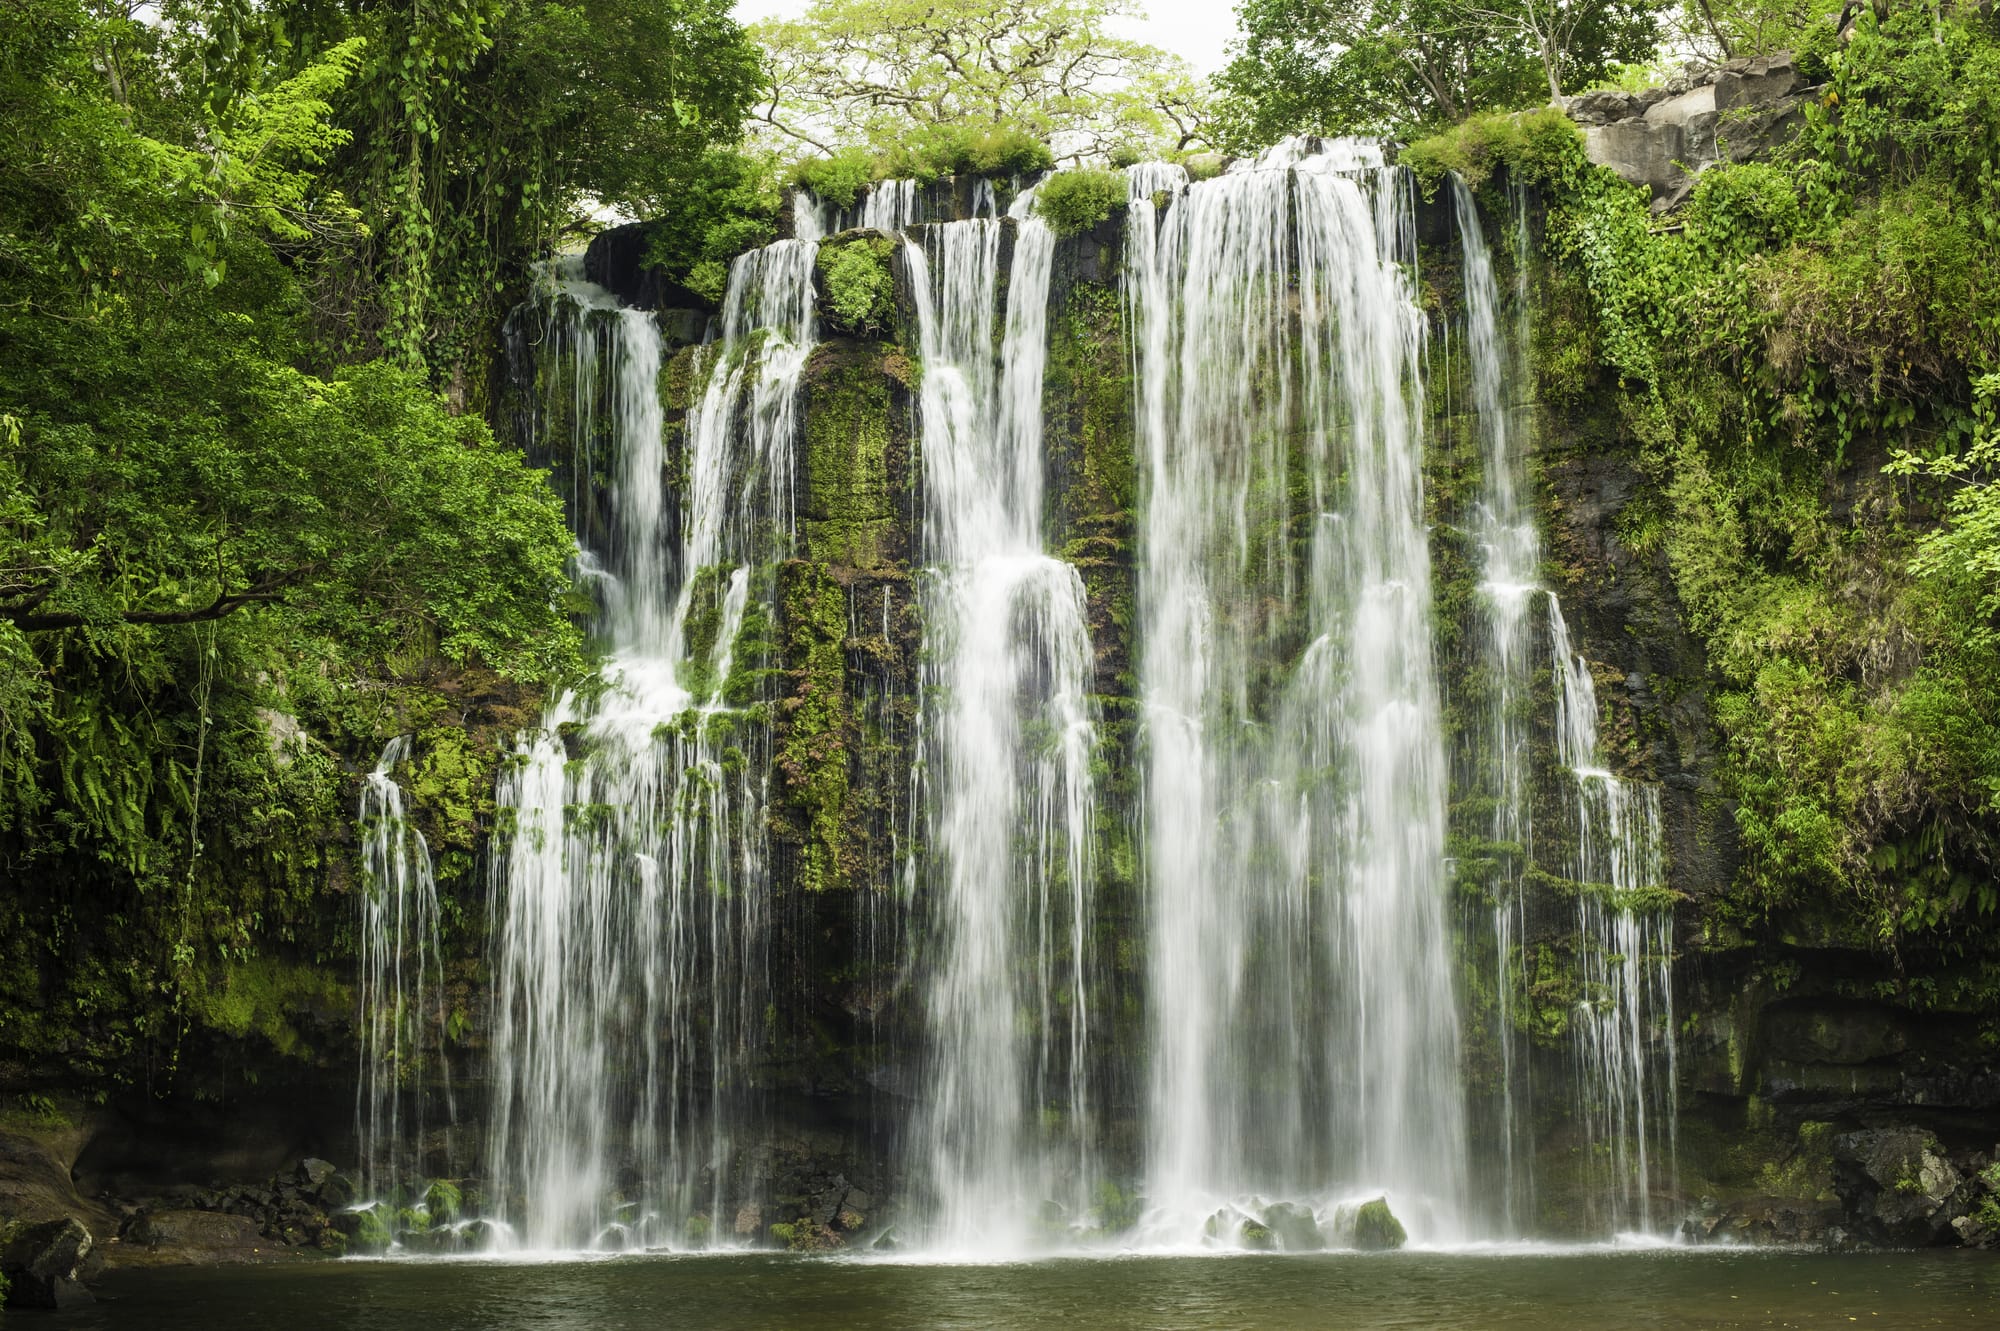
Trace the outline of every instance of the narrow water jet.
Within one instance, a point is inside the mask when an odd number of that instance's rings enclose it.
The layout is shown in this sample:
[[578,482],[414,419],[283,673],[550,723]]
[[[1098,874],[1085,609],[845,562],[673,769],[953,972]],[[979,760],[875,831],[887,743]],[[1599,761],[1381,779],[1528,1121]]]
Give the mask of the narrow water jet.
[[356,1115],[361,1197],[398,1203],[423,1178],[430,1132],[451,1127],[455,1117],[446,1049],[448,1017],[443,981],[439,904],[429,849],[420,831],[407,818],[405,796],[394,772],[409,758],[410,736],[392,738],[362,785],[356,820],[362,834],[359,951],[360,1056],[357,1080]]
[[[1665,884],[1658,787],[1614,776],[1599,753],[1597,696],[1588,663],[1572,649],[1559,598],[1539,581],[1540,539],[1533,512],[1519,501],[1529,440],[1524,413],[1505,395],[1504,382],[1527,383],[1526,199],[1514,196],[1515,324],[1511,341],[1504,331],[1492,261],[1471,191],[1454,176],[1450,186],[1461,245],[1472,396],[1481,439],[1482,486],[1473,526],[1483,561],[1481,586],[1488,628],[1480,662],[1491,691],[1485,773],[1495,804],[1491,841],[1510,855],[1492,917],[1498,997],[1496,1042],[1502,1056],[1501,1124],[1504,1233],[1522,1233],[1535,1205],[1533,1096],[1526,1043],[1515,1028],[1519,951],[1527,939],[1528,901],[1520,871],[1536,854],[1528,771],[1529,727],[1525,707],[1536,629],[1546,633],[1555,690],[1555,752],[1571,851],[1561,873],[1581,888],[1576,899],[1578,1007],[1572,1024],[1570,1098],[1586,1164],[1582,1199],[1591,1232],[1603,1235],[1651,1227],[1650,1194],[1674,1178],[1674,1040],[1671,987],[1672,909],[1641,902]],[[1530,611],[1537,597],[1546,604],[1545,624],[1532,624]]]
[[1568,876],[1578,883],[1579,997],[1575,1018],[1575,1098],[1590,1183],[1584,1198],[1601,1232],[1648,1231],[1673,1217],[1654,1215],[1654,1192],[1670,1192],[1677,1173],[1677,1052],[1672,989],[1673,911],[1665,896],[1659,787],[1620,778],[1605,768],[1599,750],[1597,697],[1588,662],[1573,651],[1558,600],[1549,597],[1549,627],[1557,686],[1557,745],[1570,777],[1576,848]]
[[1532,1084],[1527,1052],[1515,1026],[1517,950],[1527,935],[1528,904],[1522,874],[1535,849],[1529,761],[1530,725],[1527,709],[1533,642],[1531,608],[1540,594],[1540,535],[1532,512],[1522,507],[1527,437],[1524,420],[1503,385],[1527,383],[1524,337],[1505,338],[1492,259],[1471,191],[1455,175],[1449,183],[1460,246],[1465,310],[1464,336],[1482,480],[1471,532],[1481,554],[1480,594],[1485,630],[1478,661],[1488,692],[1479,774],[1494,809],[1486,834],[1500,871],[1492,884],[1491,926],[1497,983],[1494,1041],[1500,1053],[1500,1205],[1497,1219],[1503,1234],[1517,1234],[1534,1206]]

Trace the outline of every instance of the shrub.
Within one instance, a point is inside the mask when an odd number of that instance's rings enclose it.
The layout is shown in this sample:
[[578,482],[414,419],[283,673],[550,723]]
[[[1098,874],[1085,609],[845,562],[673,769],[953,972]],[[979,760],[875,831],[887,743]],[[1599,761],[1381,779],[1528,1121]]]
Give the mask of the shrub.
[[818,264],[829,322],[840,331],[856,335],[879,333],[888,327],[894,315],[894,283],[889,261],[894,251],[894,243],[879,237],[868,237],[821,249]]
[[1545,108],[1531,112],[1493,114],[1474,117],[1437,135],[1408,145],[1399,153],[1398,162],[1413,172],[1428,197],[1447,173],[1457,173],[1472,189],[1478,189],[1496,168],[1505,165],[1528,181],[1557,180],[1565,170],[1581,160],[1581,131],[1557,108]]
[[810,159],[800,163],[794,171],[794,183],[810,192],[821,201],[842,209],[851,208],[863,190],[881,175],[872,159],[862,149],[847,149],[830,157]]
[[1123,173],[1102,169],[1082,169],[1057,173],[1043,183],[1036,197],[1036,211],[1058,235],[1067,236],[1086,230],[1109,217],[1128,200],[1128,184]]
[[730,266],[718,260],[704,259],[693,266],[688,272],[683,283],[691,291],[713,304],[720,305],[726,296]]

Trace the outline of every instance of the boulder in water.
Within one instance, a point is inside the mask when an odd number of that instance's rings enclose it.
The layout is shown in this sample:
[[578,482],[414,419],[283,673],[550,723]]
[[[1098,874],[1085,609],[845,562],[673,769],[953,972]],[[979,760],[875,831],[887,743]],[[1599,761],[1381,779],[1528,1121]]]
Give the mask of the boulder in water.
[[1405,1229],[1393,1214],[1384,1198],[1377,1198],[1363,1204],[1355,1215],[1354,1247],[1366,1251],[1383,1251],[1400,1249],[1408,1238]]
[[1279,1247],[1286,1251],[1316,1251],[1325,1248],[1325,1240],[1316,1216],[1310,1207],[1294,1202],[1278,1202],[1266,1208],[1262,1215],[1263,1224],[1275,1238]]
[[1833,1156],[1836,1187],[1849,1214],[1864,1237],[1883,1243],[1926,1245],[1944,1240],[1964,1210],[1959,1197],[1964,1179],[1929,1132],[1915,1128],[1890,1128],[1846,1133],[1833,1139]]
[[62,1309],[94,1301],[82,1282],[82,1270],[92,1250],[92,1237],[82,1223],[72,1217],[35,1224],[17,1224],[0,1230],[0,1274],[5,1276],[7,1307]]
[[1277,1246],[1276,1239],[1271,1228],[1253,1217],[1231,1207],[1224,1207],[1211,1215],[1204,1226],[1204,1235],[1210,1243],[1237,1246],[1248,1250],[1268,1251]]

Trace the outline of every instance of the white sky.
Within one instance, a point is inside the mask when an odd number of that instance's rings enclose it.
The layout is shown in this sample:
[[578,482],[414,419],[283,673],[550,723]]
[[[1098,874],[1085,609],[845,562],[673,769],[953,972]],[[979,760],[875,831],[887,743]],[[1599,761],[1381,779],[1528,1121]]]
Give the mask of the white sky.
[[[1148,17],[1121,26],[1127,35],[1183,56],[1202,74],[1214,73],[1225,63],[1225,47],[1238,35],[1234,0],[1139,0]],[[735,13],[745,23],[772,16],[796,17],[807,9],[809,0],[738,0]]]

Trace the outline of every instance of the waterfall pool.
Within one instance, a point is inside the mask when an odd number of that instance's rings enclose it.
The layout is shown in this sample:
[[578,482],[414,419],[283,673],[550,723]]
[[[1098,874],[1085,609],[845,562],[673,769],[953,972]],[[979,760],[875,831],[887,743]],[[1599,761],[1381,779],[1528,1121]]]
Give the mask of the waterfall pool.
[[290,1330],[431,1325],[461,1331],[647,1331],[684,1327],[710,1331],[819,1325],[850,1331],[895,1328],[1041,1328],[1178,1330],[1182,1328],[1653,1327],[1992,1327],[2000,1304],[2000,1259],[1974,1252],[1832,1253],[1797,1251],[1598,1247],[1440,1253],[1084,1257],[995,1265],[756,1254],[534,1261],[357,1260],[252,1267],[127,1270],[106,1277],[99,1304],[48,1321],[78,1328],[208,1329],[219,1325],[281,1325]]

